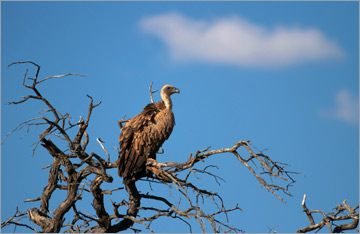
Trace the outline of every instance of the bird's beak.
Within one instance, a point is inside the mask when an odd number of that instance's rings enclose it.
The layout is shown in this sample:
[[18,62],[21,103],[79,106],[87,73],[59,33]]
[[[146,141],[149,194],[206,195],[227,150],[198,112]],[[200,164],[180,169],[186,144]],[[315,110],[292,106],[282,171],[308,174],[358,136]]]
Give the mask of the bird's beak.
[[176,93],[180,94],[180,90],[176,88],[175,87],[174,93]]

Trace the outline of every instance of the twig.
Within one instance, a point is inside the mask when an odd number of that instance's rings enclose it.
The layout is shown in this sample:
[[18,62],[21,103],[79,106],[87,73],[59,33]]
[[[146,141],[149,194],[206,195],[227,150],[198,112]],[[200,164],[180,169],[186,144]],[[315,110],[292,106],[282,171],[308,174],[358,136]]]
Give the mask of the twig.
[[149,87],[149,91],[150,95],[151,103],[154,103],[153,97],[153,93],[155,93],[159,90],[152,91],[152,87],[153,83],[152,81]]
[[56,78],[60,78],[70,76],[76,76],[83,77],[87,77],[87,75],[78,74],[70,73],[69,71],[69,73],[62,75],[56,75],[44,78],[41,80],[37,82],[37,84],[41,84],[40,83],[50,79]]
[[106,149],[105,148],[102,143],[106,143],[99,138],[96,139],[97,141],[100,145],[106,154],[107,156],[107,160],[108,158],[107,162],[110,163],[110,156]]
[[[16,228],[16,226],[22,226],[32,230],[33,232],[35,229],[28,225],[21,223],[20,220],[21,218],[27,214],[27,211],[21,212],[19,212],[18,207],[17,205],[14,215],[6,220],[6,221],[1,223],[1,228],[5,228],[3,227],[8,226],[11,224],[14,224]],[[18,217],[19,219],[17,219]]]

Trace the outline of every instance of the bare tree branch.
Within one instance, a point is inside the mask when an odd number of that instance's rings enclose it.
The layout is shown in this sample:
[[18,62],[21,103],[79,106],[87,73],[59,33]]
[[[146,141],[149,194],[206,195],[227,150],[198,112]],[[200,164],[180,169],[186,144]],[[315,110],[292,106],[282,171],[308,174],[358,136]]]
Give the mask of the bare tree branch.
[[36,83],[38,84],[47,80],[55,78],[60,78],[70,76],[75,76],[86,77],[86,75],[78,74],[74,74],[69,72],[69,73],[62,75],[57,75],[44,78]]
[[19,212],[18,207],[16,207],[16,210],[13,216],[7,219],[5,222],[1,223],[1,228],[8,226],[12,224],[15,225],[15,229],[17,225],[18,226],[22,226],[27,228],[33,231],[35,231],[36,230],[28,225],[21,223],[20,220],[27,215],[27,211],[23,212]]
[[105,148],[102,143],[106,143],[100,140],[102,139],[98,138],[96,139],[98,143],[99,143],[103,150],[106,154],[107,156],[107,160],[108,158],[107,162],[110,163],[110,155]]
[[[358,204],[354,209],[346,203],[346,200],[343,201],[343,205],[339,204],[335,209],[336,213],[331,212],[327,214],[320,210],[309,210],[306,205],[306,194],[304,194],[302,204],[303,210],[306,214],[310,222],[310,225],[298,230],[297,233],[302,233],[309,232],[314,230],[319,231],[326,225],[329,229],[329,233],[339,233],[345,230],[355,230],[359,223],[359,213],[355,211],[359,208]],[[324,217],[320,222],[316,223],[313,217],[312,213],[319,213]],[[340,225],[335,224],[335,221],[343,221],[345,220],[350,220],[352,223],[338,224]],[[350,214],[341,215],[345,210]]]
[[149,87],[149,90],[151,103],[154,103],[153,96],[153,94],[157,92],[159,90],[152,91],[152,87],[153,83],[152,81]]

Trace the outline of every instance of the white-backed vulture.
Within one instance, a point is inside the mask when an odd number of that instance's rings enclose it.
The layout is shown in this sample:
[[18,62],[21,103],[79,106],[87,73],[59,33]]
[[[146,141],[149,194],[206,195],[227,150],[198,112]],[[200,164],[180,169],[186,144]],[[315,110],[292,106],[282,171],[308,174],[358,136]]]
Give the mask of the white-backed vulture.
[[142,112],[131,119],[122,127],[119,139],[120,145],[120,150],[118,168],[118,174],[125,179],[132,177],[136,173],[145,173],[146,165],[148,159],[156,160],[156,154],[161,146],[169,137],[175,124],[174,115],[172,111],[172,102],[170,96],[175,93],[180,93],[180,90],[170,85],[166,85],[161,88],[161,93],[162,102],[151,103],[146,106]]

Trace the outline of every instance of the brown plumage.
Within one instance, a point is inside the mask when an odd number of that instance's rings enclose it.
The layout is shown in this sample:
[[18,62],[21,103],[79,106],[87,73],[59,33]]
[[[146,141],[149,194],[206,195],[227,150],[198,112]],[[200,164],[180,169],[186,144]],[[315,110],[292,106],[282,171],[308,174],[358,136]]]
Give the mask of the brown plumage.
[[180,90],[170,85],[165,85],[161,90],[161,97],[163,101],[156,103],[151,103],[147,105],[141,113],[130,119],[122,129],[119,139],[120,143],[120,149],[118,169],[118,173],[120,177],[129,178],[136,173],[145,173],[147,158],[156,159],[156,154],[161,146],[169,137],[175,124],[174,115],[172,111],[172,103],[170,96],[174,93],[180,93]]

